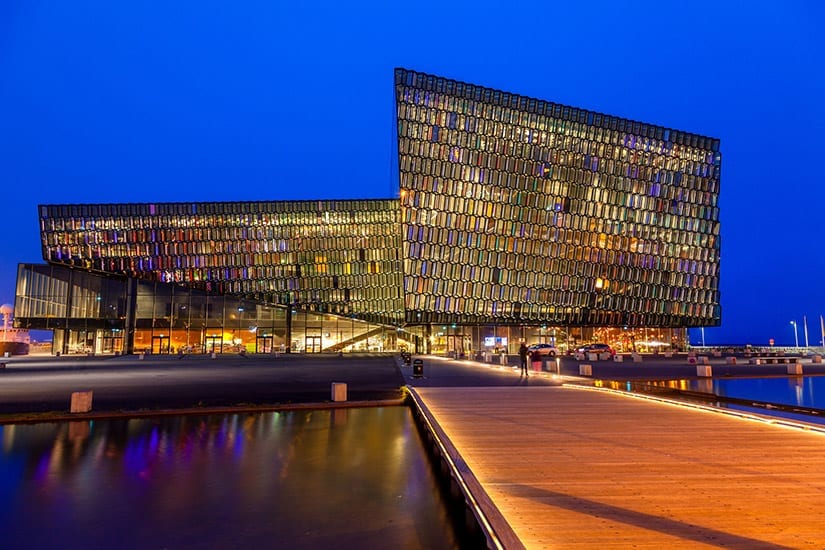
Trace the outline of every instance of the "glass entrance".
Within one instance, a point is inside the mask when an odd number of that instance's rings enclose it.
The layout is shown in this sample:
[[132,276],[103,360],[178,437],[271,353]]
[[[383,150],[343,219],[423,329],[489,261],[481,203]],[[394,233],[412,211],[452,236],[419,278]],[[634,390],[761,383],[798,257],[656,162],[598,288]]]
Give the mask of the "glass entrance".
[[256,339],[256,347],[255,349],[256,353],[271,353],[272,351],[273,340],[272,336],[258,336]]
[[205,338],[205,353],[222,353],[222,336],[213,336],[207,335]]
[[152,343],[151,350],[153,354],[168,354],[170,351],[170,340],[169,336],[164,335],[152,336]]
[[102,339],[102,353],[118,353],[122,352],[123,348],[123,338],[119,336],[104,336]]
[[321,353],[321,336],[307,336],[305,340],[305,353]]

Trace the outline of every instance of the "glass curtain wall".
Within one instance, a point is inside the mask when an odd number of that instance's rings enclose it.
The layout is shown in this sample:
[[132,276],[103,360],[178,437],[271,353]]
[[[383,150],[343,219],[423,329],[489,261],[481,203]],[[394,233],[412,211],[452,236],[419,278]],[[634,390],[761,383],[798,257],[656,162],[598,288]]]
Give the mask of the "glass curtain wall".
[[543,325],[589,327],[661,327],[716,326],[721,320],[719,289],[719,213],[718,200],[721,159],[718,140],[398,68],[395,80],[406,310],[408,323],[433,323],[435,327],[456,324]]
[[[41,239],[44,259],[50,262],[158,282],[180,284],[212,293],[292,307],[311,312],[350,316],[369,322],[399,326],[403,321],[398,200],[285,201],[229,203],[196,203],[45,205],[40,207]],[[236,311],[236,320],[248,319],[249,313]],[[158,318],[171,317],[161,311]],[[239,339],[237,333],[230,341]]]

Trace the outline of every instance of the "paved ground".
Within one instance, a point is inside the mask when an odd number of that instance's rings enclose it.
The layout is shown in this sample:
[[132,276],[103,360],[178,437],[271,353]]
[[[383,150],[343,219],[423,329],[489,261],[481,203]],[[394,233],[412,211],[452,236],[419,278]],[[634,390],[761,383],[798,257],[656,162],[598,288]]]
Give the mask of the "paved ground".
[[[411,366],[401,366],[396,355],[319,355],[249,355],[219,355],[215,360],[207,355],[194,355],[179,359],[175,356],[147,356],[142,361],[138,356],[102,357],[14,357],[4,360],[7,368],[0,370],[0,415],[68,412],[72,391],[94,391],[93,408],[95,412],[121,412],[251,405],[271,406],[320,403],[330,403],[332,382],[347,383],[349,402],[395,400],[402,399],[402,386],[431,387],[533,386],[559,384],[549,372],[568,378],[578,376],[580,361],[567,357],[543,365],[546,371],[527,378],[520,377],[512,356],[508,365],[424,357],[424,377],[414,378]],[[594,378],[618,380],[690,378],[696,376],[696,367],[682,358],[645,358],[643,363],[600,361],[591,362]],[[713,376],[751,376],[786,375],[787,365],[726,365],[724,359],[712,359]],[[803,363],[806,373],[825,373],[825,364],[812,365],[807,358]]]
[[330,402],[332,382],[347,383],[349,401],[372,401],[401,399],[404,380],[393,356],[357,355],[341,357],[326,355],[237,356],[227,355],[212,359],[207,355],[182,358],[157,356],[141,360],[136,357],[52,358],[12,358],[0,373],[0,414],[68,412],[71,392],[93,390],[93,411],[130,411],[234,406],[241,405],[268,405]]

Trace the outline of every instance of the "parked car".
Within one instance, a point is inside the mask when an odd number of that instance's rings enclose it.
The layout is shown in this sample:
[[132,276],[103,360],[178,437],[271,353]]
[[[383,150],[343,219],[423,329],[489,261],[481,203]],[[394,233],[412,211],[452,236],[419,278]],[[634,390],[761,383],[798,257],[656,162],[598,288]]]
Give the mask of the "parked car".
[[554,357],[557,352],[555,346],[550,344],[542,343],[539,343],[528,346],[528,351],[531,355],[534,351],[538,352],[539,356],[549,356]]
[[603,343],[591,343],[577,348],[577,353],[583,354],[594,353],[600,356],[605,354],[609,354],[612,358],[615,354],[614,350],[608,345]]

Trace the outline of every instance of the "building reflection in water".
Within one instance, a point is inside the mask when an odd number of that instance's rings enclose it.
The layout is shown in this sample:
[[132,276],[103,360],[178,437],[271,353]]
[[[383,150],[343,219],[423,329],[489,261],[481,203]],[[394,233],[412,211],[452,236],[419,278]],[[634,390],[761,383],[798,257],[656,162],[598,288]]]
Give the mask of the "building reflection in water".
[[[634,380],[630,381],[608,380],[594,380],[594,385],[629,392],[654,393],[675,390],[686,392],[694,392],[733,399],[787,406],[795,406],[820,410],[820,416],[796,416],[764,408],[753,409],[759,412],[779,416],[800,419],[806,421],[822,422],[822,411],[825,411],[825,376],[773,376],[771,377],[749,377],[680,379],[668,380]],[[716,404],[733,408],[750,410],[740,405],[736,406],[723,403]]]
[[0,532],[4,533],[4,547],[47,547],[71,541],[89,547],[174,547],[198,545],[220,547],[288,545],[293,548],[339,546],[425,548],[455,548],[459,543],[409,410],[405,406],[202,416],[188,416],[1,426],[0,481],[4,496],[0,505]]

